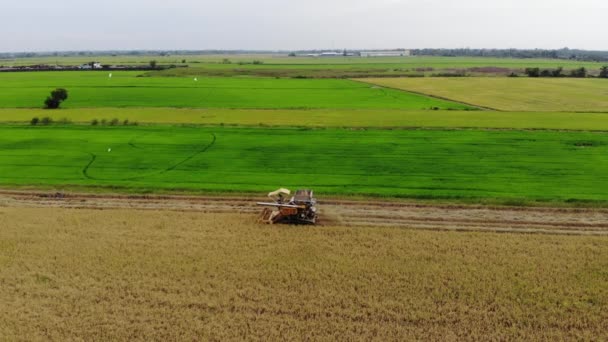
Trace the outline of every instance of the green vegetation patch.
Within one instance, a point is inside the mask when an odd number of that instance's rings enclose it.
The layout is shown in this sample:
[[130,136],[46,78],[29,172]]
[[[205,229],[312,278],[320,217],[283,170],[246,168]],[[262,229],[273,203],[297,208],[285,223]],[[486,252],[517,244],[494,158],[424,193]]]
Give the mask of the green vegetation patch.
[[164,127],[108,127],[74,126],[58,127],[2,126],[0,130],[0,184],[4,185],[120,187],[137,191],[144,189],[161,190],[263,192],[280,186],[293,187],[311,187],[321,193],[415,198],[528,200],[533,201],[605,201],[608,190],[608,136],[600,133],[443,130],[292,129],[235,128],[219,127],[194,128]]
[[328,108],[371,109],[375,108],[396,109],[470,109],[470,106],[405,92],[347,80],[322,80],[259,78],[165,78],[139,77],[137,72],[113,72],[111,78],[109,72],[52,72],[6,73],[0,74],[0,107],[42,107],[44,100],[50,91],[56,88],[66,88],[70,93],[69,99],[61,106],[66,108],[89,107],[185,107],[208,108]]
[[366,79],[360,80],[383,86],[421,93],[485,107],[508,111],[560,111],[583,112],[608,112],[608,79],[555,79],[527,78],[520,78],[392,78]]

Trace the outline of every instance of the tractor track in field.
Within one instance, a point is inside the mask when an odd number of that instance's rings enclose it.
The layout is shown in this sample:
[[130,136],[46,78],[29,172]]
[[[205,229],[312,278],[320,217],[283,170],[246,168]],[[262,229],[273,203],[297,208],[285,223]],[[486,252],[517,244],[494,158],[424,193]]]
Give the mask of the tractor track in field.
[[[150,176],[162,174],[169,172],[186,163],[200,154],[204,153],[215,145],[217,138],[215,133],[211,133],[212,139],[210,143],[205,145],[201,148],[185,158],[179,161],[165,169],[153,173],[135,176],[124,178],[114,178],[106,179],[93,177],[89,174],[89,170],[95,162],[97,158],[97,155],[93,153],[88,153],[91,157],[91,159],[85,166],[82,170],[82,173],[85,178],[93,180],[106,180],[110,181],[115,180],[125,181],[132,180],[137,180],[145,178]],[[138,137],[134,137],[128,142],[128,146],[137,149],[144,149],[135,145],[135,139]]]
[[[425,204],[410,202],[375,200],[358,201],[320,198],[319,202],[320,216],[319,221],[320,225],[337,225],[353,227],[398,227],[419,229],[532,233],[583,235],[608,235],[608,209],[575,208],[519,207],[508,207],[473,205]],[[261,209],[254,204],[263,197],[245,196],[199,196],[155,195],[124,195],[44,192],[38,191],[20,191],[0,190],[0,207],[46,207],[109,210],[120,209],[131,210],[160,210],[214,213],[235,213],[252,216],[252,222]]]

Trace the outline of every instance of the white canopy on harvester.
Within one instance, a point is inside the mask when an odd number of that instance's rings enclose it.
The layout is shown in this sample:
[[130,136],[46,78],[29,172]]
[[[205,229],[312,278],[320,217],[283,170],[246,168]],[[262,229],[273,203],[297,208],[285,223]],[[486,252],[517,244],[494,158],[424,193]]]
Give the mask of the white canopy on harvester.
[[283,197],[284,196],[288,196],[292,193],[291,192],[289,189],[281,188],[272,192],[268,193],[268,197],[274,200],[276,200]]

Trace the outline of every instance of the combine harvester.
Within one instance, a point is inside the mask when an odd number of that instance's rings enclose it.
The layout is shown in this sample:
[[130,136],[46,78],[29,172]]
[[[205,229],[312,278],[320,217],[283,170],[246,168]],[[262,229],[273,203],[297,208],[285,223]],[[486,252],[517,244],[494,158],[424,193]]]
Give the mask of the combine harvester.
[[275,202],[258,202],[257,204],[265,207],[258,220],[263,223],[273,224],[278,223],[305,224],[315,224],[317,219],[316,200],[313,196],[313,190],[297,190],[294,196],[288,201],[284,200],[292,193],[287,189],[282,188],[267,194]]

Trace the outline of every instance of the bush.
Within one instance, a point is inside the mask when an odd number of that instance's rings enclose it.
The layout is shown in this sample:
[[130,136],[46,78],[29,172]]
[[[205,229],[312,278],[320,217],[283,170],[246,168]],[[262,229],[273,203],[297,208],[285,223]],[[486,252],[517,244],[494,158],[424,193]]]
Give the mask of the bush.
[[525,74],[529,76],[527,77],[539,77],[540,75],[540,69],[538,68],[526,68],[525,70]]
[[115,126],[119,124],[119,120],[117,118],[113,118],[109,123],[110,126]]
[[600,70],[600,72],[599,77],[602,78],[608,78],[608,66],[603,66]]
[[259,60],[254,60],[253,63],[255,65],[259,65],[263,64],[263,61]]
[[434,77],[465,77],[467,76],[465,72],[461,71],[456,71],[454,72],[445,72],[435,73],[430,76]]
[[129,121],[130,120],[126,119],[123,121],[123,125],[125,126],[129,125]]
[[69,119],[64,117],[57,121],[60,124],[70,124],[73,122]]
[[97,126],[99,123],[100,122],[96,119],[94,119],[91,121],[91,125],[93,126]]
[[100,123],[102,124],[100,125],[106,125],[107,124],[107,120],[105,119],[101,119]]
[[563,73],[563,69],[562,67],[558,67],[558,68],[552,71],[552,77],[560,77],[564,76]]
[[151,60],[149,63],[150,68],[155,69],[157,66],[157,61],[155,60]]
[[30,124],[34,126],[38,124],[40,120],[39,119],[38,117],[35,117],[31,119]]
[[586,68],[582,67],[577,69],[572,70],[570,75],[571,77],[580,78],[584,78],[587,76],[587,72]]
[[53,119],[47,116],[48,117],[43,117],[40,121],[41,124],[44,125],[48,125],[53,123]]

